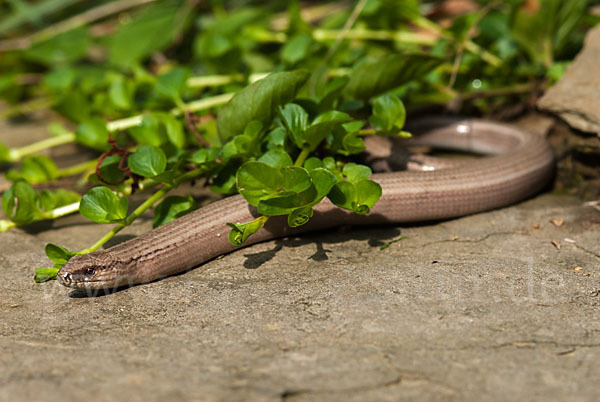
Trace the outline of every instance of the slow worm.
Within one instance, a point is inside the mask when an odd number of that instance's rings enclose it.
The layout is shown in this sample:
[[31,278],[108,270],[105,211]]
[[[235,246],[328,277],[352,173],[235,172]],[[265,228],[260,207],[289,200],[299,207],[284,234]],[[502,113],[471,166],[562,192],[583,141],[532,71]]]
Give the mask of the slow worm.
[[[282,217],[271,218],[264,228],[249,238],[246,245],[275,238],[347,224],[385,224],[443,219],[471,214],[508,205],[535,194],[547,184],[553,173],[553,155],[545,139],[538,135],[507,125],[478,119],[461,120],[441,118],[431,118],[418,124],[411,130],[424,133],[415,140],[420,144],[489,155],[462,163],[452,163],[440,169],[431,168],[426,171],[404,171],[376,174],[371,177],[382,186],[383,195],[368,215],[358,215],[335,207],[326,199],[315,207],[315,213],[308,224],[294,229],[289,228]],[[240,195],[226,198],[199,209],[185,216],[111,248],[73,257],[58,273],[58,281],[67,287],[85,289],[109,289],[151,281],[187,270],[215,257],[232,251],[237,248],[229,243],[227,222],[247,222],[256,218],[256,212]]]

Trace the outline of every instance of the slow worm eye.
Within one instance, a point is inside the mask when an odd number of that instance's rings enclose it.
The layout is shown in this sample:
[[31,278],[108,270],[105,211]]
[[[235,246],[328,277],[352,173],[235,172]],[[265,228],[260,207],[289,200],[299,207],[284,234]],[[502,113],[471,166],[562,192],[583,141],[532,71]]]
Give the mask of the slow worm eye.
[[85,273],[88,276],[93,276],[96,272],[97,271],[93,268],[89,267],[90,268],[86,268]]

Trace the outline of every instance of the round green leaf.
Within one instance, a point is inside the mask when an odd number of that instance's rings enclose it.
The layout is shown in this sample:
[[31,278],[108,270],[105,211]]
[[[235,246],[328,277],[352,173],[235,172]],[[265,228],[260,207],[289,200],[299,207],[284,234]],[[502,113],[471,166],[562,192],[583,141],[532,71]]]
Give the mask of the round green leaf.
[[360,180],[366,179],[370,176],[372,172],[370,168],[364,165],[357,164],[353,163],[349,163],[344,166],[343,171],[344,175],[351,184]]
[[306,224],[313,215],[314,211],[313,211],[312,207],[302,207],[292,211],[288,216],[288,225],[291,227],[297,227]]
[[133,173],[150,178],[159,175],[165,171],[167,160],[164,152],[160,148],[149,145],[143,145],[136,152],[128,157],[128,166]]
[[48,243],[45,248],[45,252],[48,258],[53,262],[57,264],[64,265],[70,258],[77,253],[72,252],[65,248],[51,243]]
[[4,193],[2,197],[2,209],[10,220],[18,224],[24,224],[32,222],[40,212],[36,202],[36,193],[32,186],[25,180],[18,180],[6,191]]
[[159,203],[154,210],[153,228],[159,226],[176,219],[196,209],[196,203],[193,197],[189,196],[188,197],[176,196],[169,196]]
[[119,221],[125,218],[127,214],[128,205],[128,201],[126,197],[120,198],[108,188],[103,186],[91,188],[83,197],[80,204],[80,213],[86,218],[98,223],[111,223]]
[[353,184],[356,191],[356,205],[354,209],[355,213],[364,214],[368,213],[382,195],[382,191],[381,186],[377,183],[371,180],[361,180]]
[[283,187],[285,191],[292,191],[298,193],[303,191],[310,187],[312,183],[311,177],[306,169],[292,166],[288,166],[281,169],[283,176],[284,182]]
[[293,165],[293,161],[288,153],[281,149],[273,149],[268,151],[261,156],[257,161],[265,163],[268,165],[274,167],[282,168],[284,167]]
[[243,164],[239,169],[236,176],[238,190],[251,205],[257,206],[261,198],[275,193],[281,189],[284,185],[284,178],[282,172],[278,169],[261,162],[250,161]]
[[90,118],[89,120],[85,121],[78,126],[75,132],[76,141],[81,144],[103,152],[109,148],[108,140],[109,134],[106,124],[101,118]]

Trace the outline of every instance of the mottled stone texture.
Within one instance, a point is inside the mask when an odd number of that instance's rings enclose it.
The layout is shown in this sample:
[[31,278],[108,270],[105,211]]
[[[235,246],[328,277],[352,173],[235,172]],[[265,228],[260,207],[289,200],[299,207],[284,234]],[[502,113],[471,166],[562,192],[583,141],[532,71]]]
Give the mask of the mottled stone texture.
[[582,131],[600,134],[600,25],[590,30],[586,38],[585,46],[561,79],[539,100],[538,105],[540,109],[556,113],[574,128]]

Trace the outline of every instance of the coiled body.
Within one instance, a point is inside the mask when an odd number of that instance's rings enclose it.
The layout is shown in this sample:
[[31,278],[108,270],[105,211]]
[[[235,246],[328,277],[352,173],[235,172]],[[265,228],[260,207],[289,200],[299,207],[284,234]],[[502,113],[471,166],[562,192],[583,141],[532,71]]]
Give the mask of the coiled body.
[[[371,177],[382,186],[384,194],[368,215],[359,215],[337,208],[326,199],[314,208],[316,212],[307,225],[293,229],[288,227],[285,219],[278,217],[271,218],[264,228],[248,239],[247,245],[273,238],[346,224],[375,224],[423,221],[456,217],[505,206],[535,194],[548,183],[553,171],[553,154],[544,138],[508,125],[481,120],[452,120],[441,118],[432,118],[418,124],[413,130],[425,132],[416,141],[421,144],[491,155],[460,164],[450,163],[446,168],[427,171],[405,171],[377,174]],[[151,281],[189,269],[215,257],[237,249],[228,240],[228,222],[247,222],[256,218],[256,213],[240,195],[229,197],[204,207],[136,238],[122,243],[109,249],[73,257],[58,273],[58,280],[65,286],[88,289],[108,289]]]

